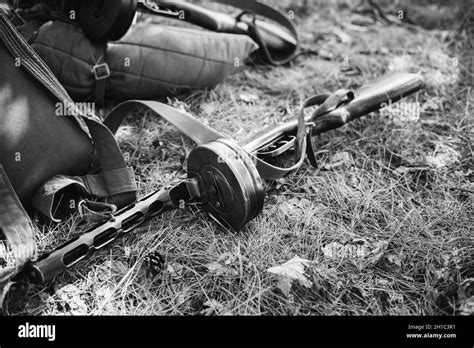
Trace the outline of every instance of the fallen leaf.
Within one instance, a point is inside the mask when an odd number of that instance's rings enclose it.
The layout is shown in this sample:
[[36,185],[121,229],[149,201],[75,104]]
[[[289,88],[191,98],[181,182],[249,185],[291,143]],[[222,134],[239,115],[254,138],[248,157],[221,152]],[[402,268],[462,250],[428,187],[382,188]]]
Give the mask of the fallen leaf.
[[218,262],[213,262],[206,265],[206,266],[210,272],[216,275],[226,275],[235,276],[239,274],[237,270],[231,267],[225,266]]
[[326,264],[319,264],[312,268],[312,271],[323,278],[334,280],[338,280],[339,278],[337,274],[335,269],[327,266]]
[[337,274],[335,269],[327,266],[326,264],[319,264],[309,270],[313,276],[312,280],[313,284],[313,288],[317,291],[321,293],[321,289],[327,294],[332,293],[334,289],[338,290],[342,288],[343,284],[340,277]]
[[386,254],[385,257],[388,261],[389,262],[399,267],[401,267],[402,263],[402,260],[397,254],[393,253],[388,253],[390,254]]
[[404,255],[399,255],[393,252],[391,252],[384,255],[381,261],[382,265],[389,271],[393,273],[401,273],[402,269],[402,264],[404,259]]
[[301,217],[305,214],[307,210],[313,203],[309,200],[304,198],[300,199],[296,197],[292,197],[283,201],[276,206],[279,212],[279,215],[284,216],[291,218],[301,219]]
[[403,304],[404,302],[404,298],[402,294],[397,292],[392,291],[390,292],[389,293],[389,299],[391,304]]
[[335,35],[339,38],[342,43],[348,44],[352,42],[352,40],[351,36],[338,27],[334,27],[332,30]]
[[305,271],[311,263],[311,261],[295,256],[290,260],[279,266],[272,267],[266,270],[270,273],[276,274],[279,278],[278,286],[283,293],[288,296],[293,282],[296,281],[307,288],[311,288],[313,284],[305,275]]
[[178,290],[178,295],[175,299],[175,304],[179,306],[180,306],[190,301],[193,295],[192,292],[187,289],[183,290]]
[[350,153],[346,152],[338,152],[331,157],[328,163],[324,164],[323,168],[327,170],[332,170],[341,167],[341,166],[348,167],[352,166],[354,163],[354,161]]
[[231,252],[225,252],[218,257],[217,262],[221,263],[225,265],[231,265],[239,259],[239,256]]
[[401,166],[395,169],[394,172],[400,175],[402,174],[413,173],[418,173],[422,171],[426,171],[431,169],[430,168],[429,166],[420,164],[421,165],[411,166]]
[[112,284],[98,288],[95,293],[97,301],[97,304],[100,309],[112,313],[114,309],[114,307],[111,301],[113,298],[114,292]]
[[349,66],[350,67],[345,67],[340,70],[347,76],[354,76],[361,75],[361,71],[359,67],[355,67]]
[[459,315],[467,316],[471,316],[474,315],[474,297],[471,297],[471,298],[461,301],[458,306],[458,311]]
[[372,283],[371,290],[376,290],[372,293],[371,291],[371,296],[375,296],[381,301],[391,305],[399,305],[404,303],[404,298],[402,293],[397,292],[393,289],[394,285],[393,281],[385,279],[378,278],[373,281],[369,283]]
[[424,112],[431,111],[437,111],[440,109],[440,105],[442,105],[442,102],[440,98],[432,97],[422,104],[421,108],[421,112],[426,113]]
[[428,57],[432,67],[440,70],[447,71],[452,71],[455,66],[454,64],[453,66],[453,57],[451,57],[441,52],[437,51],[435,52],[431,52],[431,53]]
[[330,51],[324,48],[320,48],[318,51],[318,56],[323,59],[329,60],[333,60],[334,58],[334,54]]
[[407,55],[403,55],[401,56],[394,56],[390,61],[388,65],[388,70],[394,72],[399,72],[408,71],[411,67],[415,66],[415,63],[412,57]]
[[286,277],[279,277],[278,280],[277,286],[282,292],[286,297],[289,297],[292,285],[292,281],[290,278]]
[[128,272],[129,268],[126,264],[120,261],[116,260],[112,261],[114,262],[111,261],[111,270],[113,274],[120,277],[124,276]]
[[387,290],[387,288],[389,288],[391,284],[387,279],[381,279],[379,278],[375,280],[375,284],[377,287],[381,287],[383,290]]
[[379,53],[383,55],[388,55],[390,52],[388,48],[384,46],[380,48]]
[[253,103],[259,100],[259,96],[254,94],[244,93],[243,93],[239,95],[239,98],[246,103],[251,104],[249,103]]
[[96,277],[99,282],[105,282],[109,281],[114,278],[121,278],[127,273],[129,268],[122,262],[118,260],[108,260],[103,263],[97,266],[95,270]]
[[451,165],[456,163],[460,160],[461,156],[459,152],[448,146],[443,144],[437,144],[435,150],[433,154],[425,157],[427,163],[433,167],[437,168],[437,169]]
[[454,72],[448,70],[442,71],[438,69],[434,68],[435,69],[430,70],[428,74],[425,74],[426,77],[425,82],[426,86],[432,87],[434,88],[438,88],[441,86],[449,85],[455,82],[458,77],[458,73],[452,73]]
[[172,279],[178,279],[182,278],[182,275],[184,267],[179,263],[175,262],[171,262],[173,263],[168,264],[166,268],[166,272],[170,275]]
[[203,114],[208,115],[214,115],[218,112],[220,104],[221,103],[213,102],[206,102],[208,103],[203,103],[200,105],[201,111],[202,109]]
[[252,262],[250,262],[248,258],[240,254],[240,247],[237,247],[234,252],[225,252],[218,257],[217,261],[209,263],[206,266],[211,273],[218,275],[224,275],[237,276],[245,269],[253,266]]
[[42,292],[37,296],[39,296],[39,300],[44,303],[48,303],[52,301],[53,301],[53,297],[48,293],[46,292]]
[[458,297],[457,312],[460,315],[474,315],[474,278],[468,278],[461,283],[458,288]]
[[468,299],[474,296],[474,278],[468,278],[463,281],[459,286],[458,291],[458,298],[462,300],[467,299]]
[[286,178],[280,178],[282,179],[277,179],[275,182],[275,189],[278,190],[283,191],[287,191],[290,186],[290,183],[288,179]]
[[351,18],[351,24],[364,27],[373,25],[375,23],[373,19],[368,17],[357,15],[353,15]]
[[447,280],[450,278],[450,272],[449,268],[445,267],[442,267],[444,268],[434,270],[435,279],[438,281],[442,281]]
[[54,301],[51,302],[47,312],[51,315],[87,315],[87,305],[81,297],[82,291],[76,286],[72,284],[69,284],[57,290],[53,297]]
[[203,304],[205,308],[200,312],[202,314],[206,316],[209,316],[214,314],[217,315],[230,315],[234,314],[230,311],[225,311],[225,306],[221,304],[221,303],[214,299],[211,299]]

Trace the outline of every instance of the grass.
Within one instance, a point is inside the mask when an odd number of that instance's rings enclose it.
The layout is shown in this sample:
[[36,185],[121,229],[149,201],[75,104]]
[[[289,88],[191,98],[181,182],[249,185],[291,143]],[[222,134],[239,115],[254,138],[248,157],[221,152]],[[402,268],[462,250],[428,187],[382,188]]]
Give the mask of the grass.
[[[247,67],[229,77],[213,90],[195,92],[169,100],[174,106],[182,105],[201,120],[238,141],[264,127],[293,117],[287,110],[302,97],[343,88],[356,88],[386,73],[401,71],[421,73],[425,78],[427,88],[404,102],[417,102],[421,109],[421,119],[409,121],[393,115],[372,114],[315,139],[320,165],[317,170],[306,164],[295,174],[270,184],[263,212],[240,233],[227,232],[205,217],[194,207],[168,213],[137,229],[131,234],[61,275],[48,288],[23,282],[8,297],[4,310],[11,314],[176,315],[454,315],[462,310],[462,281],[474,277],[473,203],[473,166],[472,72],[463,57],[469,57],[467,30],[448,15],[436,22],[423,16],[423,8],[440,9],[444,13],[462,13],[462,1],[450,7],[444,3],[398,1],[383,3],[384,13],[394,14],[402,7],[412,19],[412,25],[385,25],[379,22],[359,29],[348,24],[357,16],[372,18],[360,5],[345,1],[326,3],[310,0],[305,8],[302,3],[278,2],[286,10],[293,9],[304,46],[319,50],[319,56],[302,56],[288,68]],[[178,181],[183,176],[184,159],[194,145],[170,126],[149,113],[139,109],[118,133],[119,144],[134,168],[141,195]],[[295,283],[287,296],[278,286],[277,278],[266,269],[286,262],[296,255],[312,261],[311,272],[313,285],[310,289]],[[357,269],[349,258],[335,261],[325,256],[324,247],[332,243],[351,244],[357,241],[370,245],[383,242],[383,253],[378,259]],[[62,225],[39,225],[38,242],[40,250],[48,250],[87,228],[76,216]],[[155,250],[166,260],[161,271],[151,273],[146,256]],[[430,164],[446,147],[449,161],[439,167]],[[260,97],[253,104],[245,104],[239,97],[244,92]],[[356,75],[344,73],[342,64],[347,57]],[[353,160],[334,166],[334,159],[342,153]],[[222,268],[210,270],[209,264],[216,263]]]

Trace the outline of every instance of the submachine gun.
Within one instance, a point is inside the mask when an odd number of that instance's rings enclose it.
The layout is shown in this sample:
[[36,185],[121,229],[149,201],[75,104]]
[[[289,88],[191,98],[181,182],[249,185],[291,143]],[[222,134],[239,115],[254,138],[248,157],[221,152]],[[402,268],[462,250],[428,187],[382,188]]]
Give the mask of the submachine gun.
[[[394,102],[423,88],[424,84],[421,76],[414,74],[397,74],[379,80],[360,89],[355,93],[345,90],[340,90],[330,95],[320,95],[307,99],[300,111],[298,119],[264,130],[255,138],[237,143],[213,129],[203,124],[187,113],[182,113],[167,105],[151,101],[133,101],[122,103],[111,112],[104,122],[113,132],[117,130],[125,115],[135,107],[140,104],[152,109],[192,139],[198,145],[190,153],[187,160],[187,178],[172,188],[155,192],[128,206],[114,214],[111,219],[100,224],[78,237],[41,256],[27,267],[27,273],[35,281],[49,281],[63,271],[123,236],[128,234],[147,220],[154,218],[166,211],[177,209],[188,203],[196,204],[211,217],[227,228],[239,231],[262,211],[264,204],[265,192],[263,180],[274,180],[280,178],[297,169],[303,162],[307,154],[311,164],[316,164],[311,138],[321,133],[341,126],[371,112],[378,110],[387,103]],[[265,160],[282,155],[293,149],[296,156],[295,164],[288,168],[281,168],[270,164]],[[319,105],[313,113],[305,116],[304,108]]]

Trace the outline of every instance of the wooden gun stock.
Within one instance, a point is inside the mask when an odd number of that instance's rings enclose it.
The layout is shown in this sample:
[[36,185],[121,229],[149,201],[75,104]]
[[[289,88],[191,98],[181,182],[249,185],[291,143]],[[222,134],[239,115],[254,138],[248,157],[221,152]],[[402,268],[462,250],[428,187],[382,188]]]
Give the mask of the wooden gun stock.
[[[315,120],[309,115],[305,121],[310,122],[315,121],[315,125],[312,129],[312,135],[316,135],[339,127],[358,118],[380,109],[386,104],[393,103],[423,88],[424,84],[423,78],[417,74],[403,73],[384,77],[370,84],[362,86],[356,93],[355,97],[352,101]],[[298,126],[298,122],[296,119],[275,127],[271,127],[261,132],[261,135],[249,141],[242,142],[241,145],[247,152],[254,153],[268,146],[284,135],[296,135]]]
[[334,129],[363,116],[378,110],[391,103],[394,103],[407,96],[423,88],[424,86],[424,81],[421,75],[405,73],[384,77],[370,84],[364,86],[357,91],[355,98],[349,103],[318,119],[315,126],[312,131],[313,136],[329,130]]

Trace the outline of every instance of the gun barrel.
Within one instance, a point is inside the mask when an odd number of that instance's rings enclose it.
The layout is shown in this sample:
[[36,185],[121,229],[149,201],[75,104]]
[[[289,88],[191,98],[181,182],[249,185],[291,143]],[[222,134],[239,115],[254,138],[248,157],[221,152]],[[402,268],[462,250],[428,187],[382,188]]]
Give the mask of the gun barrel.
[[49,253],[45,254],[38,260],[28,265],[26,272],[28,277],[37,282],[46,282],[52,280],[55,276],[109,244],[115,240],[128,233],[148,219],[168,210],[174,209],[175,207],[170,198],[168,190],[160,190],[145,197],[139,201],[124,208],[115,215],[113,219],[100,224],[80,236],[65,243]]

